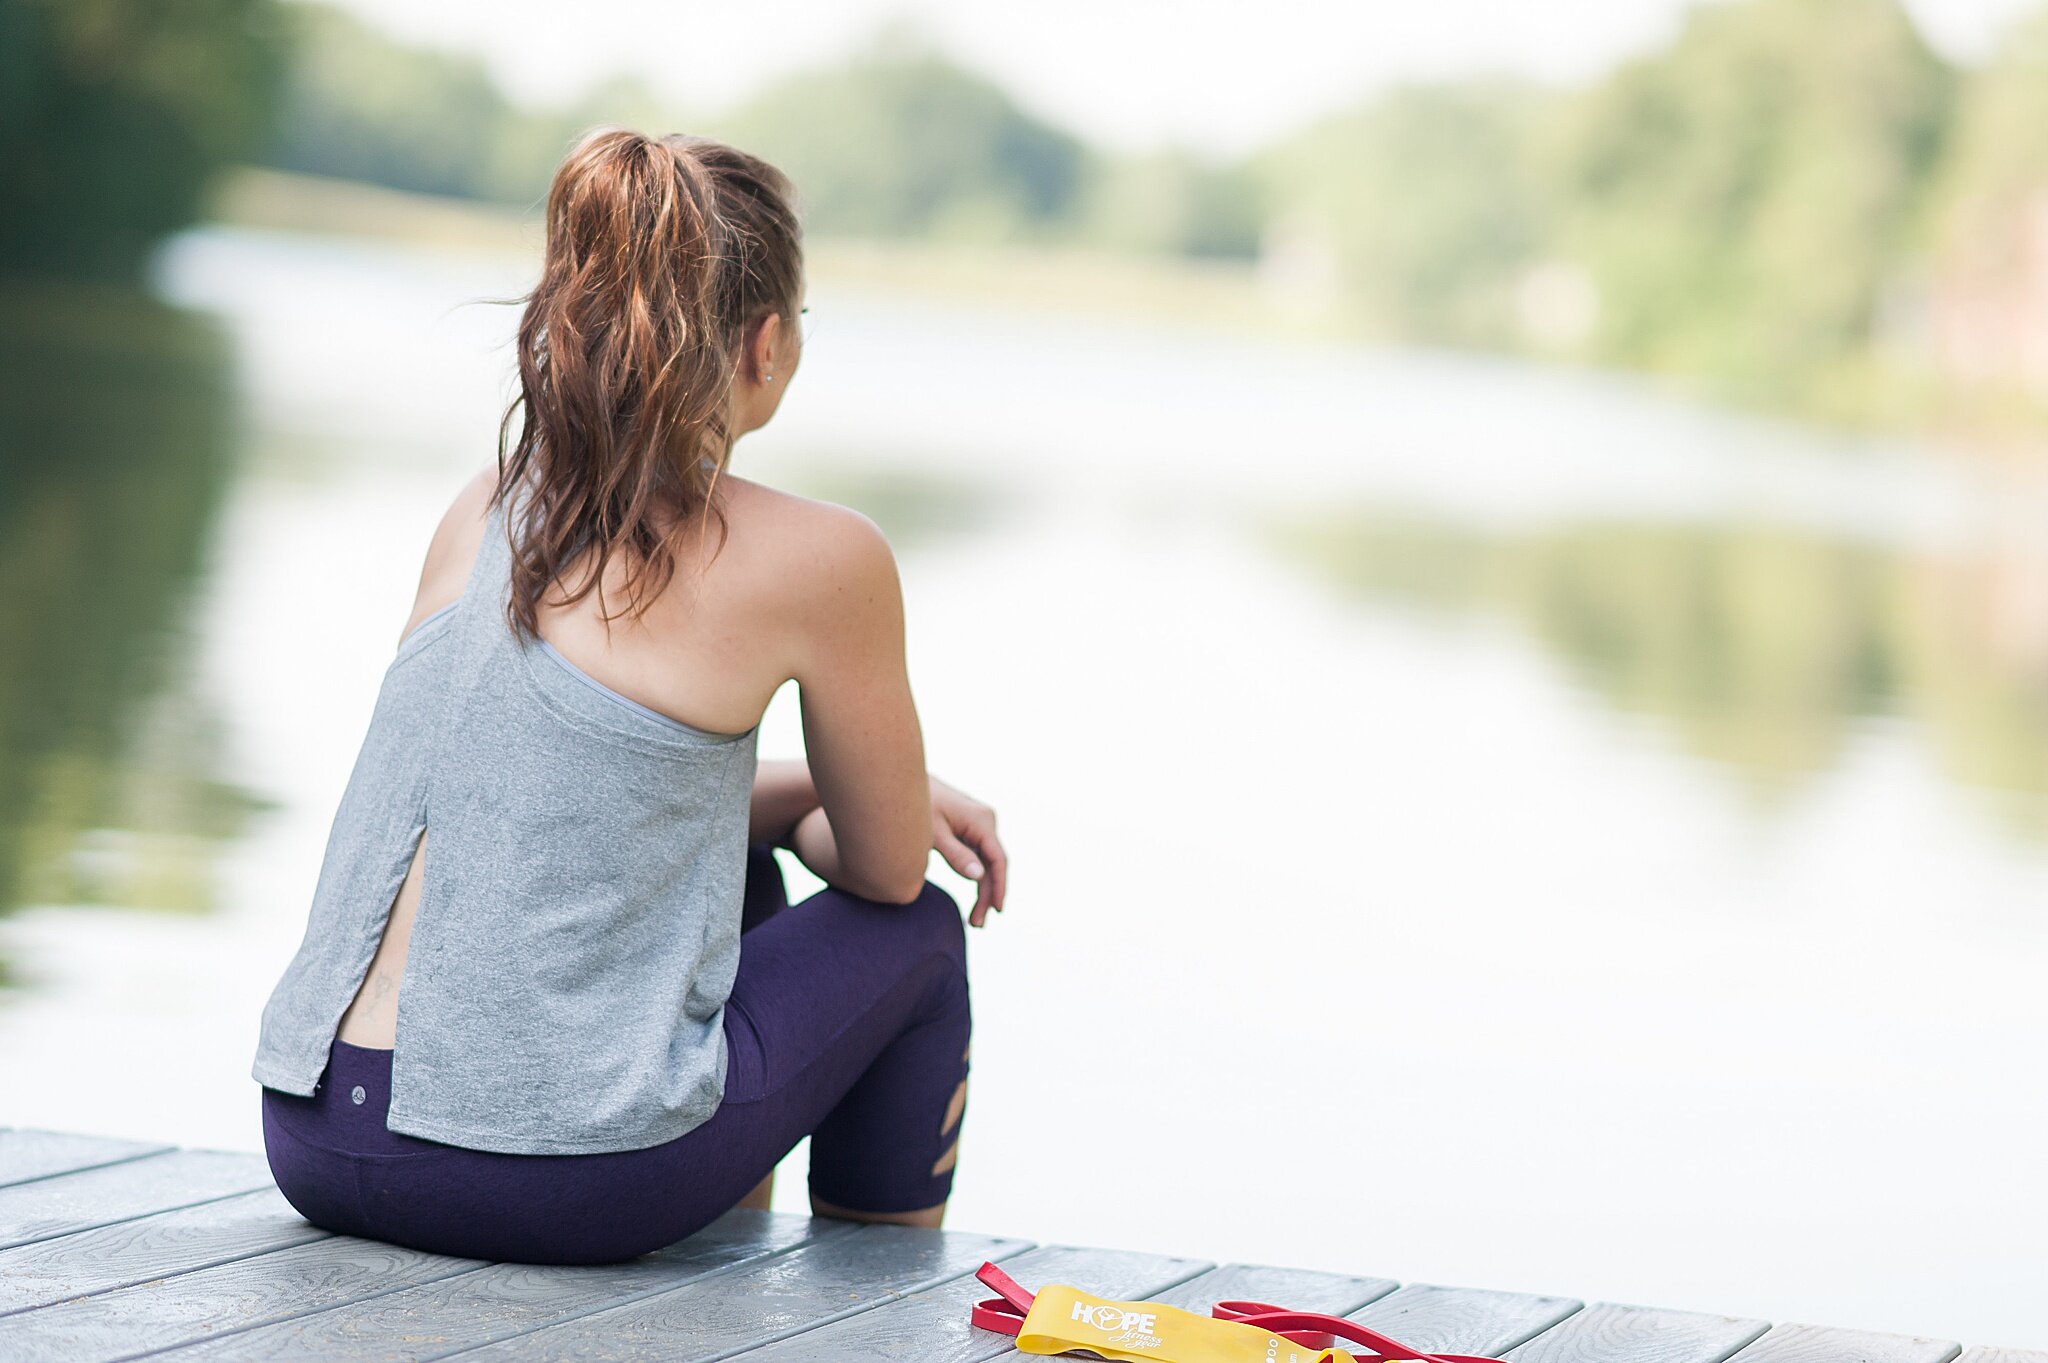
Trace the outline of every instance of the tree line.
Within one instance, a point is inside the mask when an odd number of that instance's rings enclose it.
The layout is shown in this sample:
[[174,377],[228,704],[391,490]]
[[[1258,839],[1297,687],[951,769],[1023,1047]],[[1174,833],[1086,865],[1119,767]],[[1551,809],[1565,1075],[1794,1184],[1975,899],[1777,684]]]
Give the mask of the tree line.
[[760,151],[792,174],[814,234],[1068,246],[1297,265],[1319,305],[1364,337],[1507,351],[1649,371],[1718,397],[1854,420],[2044,417],[2048,399],[2048,147],[2048,6],[2012,30],[1989,64],[1961,69],[1932,51],[1896,0],[1730,0],[1693,9],[1670,44],[1573,89],[1488,77],[1382,89],[1246,156],[1226,159],[1186,146],[1115,156],[1028,110],[999,86],[895,25],[833,65],[774,79],[732,108],[674,108],[632,77],[604,82],[565,107],[533,108],[510,99],[476,58],[401,44],[328,5],[254,0],[0,0],[0,134],[19,182],[0,218],[0,260],[14,266],[111,272],[136,266],[154,237],[189,220],[206,177],[231,160],[534,209],[562,152],[595,122],[703,131]]

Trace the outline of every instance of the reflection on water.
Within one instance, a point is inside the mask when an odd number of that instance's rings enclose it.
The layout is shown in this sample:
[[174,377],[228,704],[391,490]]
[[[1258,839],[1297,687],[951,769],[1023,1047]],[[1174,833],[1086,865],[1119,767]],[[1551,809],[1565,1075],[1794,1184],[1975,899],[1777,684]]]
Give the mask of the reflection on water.
[[188,607],[234,467],[235,433],[227,341],[217,321],[128,291],[15,281],[0,289],[0,583],[0,823],[0,912],[31,902],[84,902],[181,911],[211,908],[213,856],[259,802],[212,777],[223,722],[192,689]]
[[1786,526],[1665,523],[1588,523],[1509,536],[1485,535],[1439,520],[1366,507],[1275,521],[1267,527],[1272,544],[1372,600],[1446,613],[1488,613],[1514,622],[1564,661],[1590,692],[1622,711],[1664,722],[1688,751],[1736,774],[1767,810],[1837,762],[1860,721],[1902,717],[1917,723],[1950,779],[1973,789],[2007,827],[2030,839],[2048,839],[2048,579],[2048,559],[1918,553]]

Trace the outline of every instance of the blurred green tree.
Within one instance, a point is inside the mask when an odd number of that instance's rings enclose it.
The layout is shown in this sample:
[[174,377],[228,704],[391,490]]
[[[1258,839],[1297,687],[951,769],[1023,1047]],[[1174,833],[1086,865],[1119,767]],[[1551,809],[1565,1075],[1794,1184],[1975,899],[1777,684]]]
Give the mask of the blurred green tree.
[[289,7],[293,57],[276,129],[262,157],[267,164],[286,170],[368,182],[416,192],[479,198],[500,197],[507,179],[500,155],[516,111],[480,60],[402,44],[365,25],[353,15],[324,4],[294,4]]
[[1975,213],[2006,213],[2048,184],[2048,94],[2048,4],[2010,30],[1990,63],[1971,77],[1960,101],[1941,186],[1945,210],[1943,227],[1964,230]]
[[1590,346],[1592,357],[1662,372],[1703,376],[1720,394],[1772,403],[1806,392],[1866,350],[1887,281],[1917,228],[1929,176],[1942,147],[1954,82],[1894,0],[1735,0],[1693,9],[1671,49],[1636,61],[1566,101],[1543,144],[1543,177],[1557,189],[1564,250],[1596,280],[1600,307]]
[[136,279],[156,239],[193,221],[202,213],[211,176],[223,164],[250,155],[267,131],[281,80],[287,35],[275,0],[189,0],[167,5],[142,0],[0,0],[0,164],[6,165],[5,194],[0,196],[0,270],[116,280]]
[[1257,256],[1265,214],[1264,187],[1247,163],[1232,163],[1185,148],[1173,147],[1126,157],[1092,156],[1073,214],[1074,235],[1084,242],[1117,250],[1193,257],[1248,258]]
[[796,182],[808,227],[836,235],[1005,241],[1057,239],[1070,236],[1076,202],[1091,168],[1091,154],[1078,139],[1028,113],[998,87],[934,51],[927,42],[890,25],[841,66],[792,74],[765,87],[715,126],[714,132],[777,163]]
[[1960,100],[1950,144],[1935,190],[1937,205],[1933,226],[1933,351],[1948,378],[1991,390],[1979,396],[1994,400],[2001,389],[2013,394],[2036,424],[2048,399],[2048,310],[2040,305],[2048,284],[2048,120],[2048,5],[2011,29],[1988,66],[1971,77]]
[[1536,88],[1505,80],[1395,87],[1352,109],[1322,120],[1257,157],[1256,169],[1273,210],[1318,223],[1337,262],[1348,302],[1364,325],[1381,335],[1456,344],[1503,345],[1515,341],[1514,289],[1521,273],[1540,254],[1546,231],[1546,198],[1530,172],[1529,128],[1543,98]]

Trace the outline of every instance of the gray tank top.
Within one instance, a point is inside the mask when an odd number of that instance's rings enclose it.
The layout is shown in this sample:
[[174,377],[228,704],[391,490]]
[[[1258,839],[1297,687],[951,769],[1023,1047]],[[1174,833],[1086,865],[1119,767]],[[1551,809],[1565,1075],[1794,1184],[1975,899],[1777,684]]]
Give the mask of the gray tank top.
[[709,1117],[721,1101],[727,1070],[722,1013],[736,974],[758,725],[736,736],[693,728],[631,700],[578,669],[543,640],[519,644],[503,616],[509,588],[506,510],[493,507],[464,596],[414,627],[387,668],[325,848],[304,938],[264,1007],[252,1076],[263,1085],[294,1095],[313,1095],[341,1018],[362,982],[421,836],[427,836],[421,894],[398,999],[388,1129],[448,1144],[506,1153],[571,1154],[640,1149],[681,1135]]

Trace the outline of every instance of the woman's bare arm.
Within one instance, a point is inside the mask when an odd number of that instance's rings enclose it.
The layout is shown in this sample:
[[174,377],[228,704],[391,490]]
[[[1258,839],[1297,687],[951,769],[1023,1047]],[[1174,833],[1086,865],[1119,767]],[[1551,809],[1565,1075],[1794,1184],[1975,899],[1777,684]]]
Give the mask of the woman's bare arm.
[[835,841],[826,811],[820,805],[800,818],[792,830],[788,845],[806,869],[829,885],[845,887],[846,873],[841,866]]
[[799,820],[822,805],[806,761],[800,759],[779,759],[758,762],[750,804],[749,843],[793,848],[792,834]]
[[878,527],[864,515],[821,503],[806,540],[801,620],[792,673],[798,684],[805,749],[820,808],[803,816],[793,833],[793,848],[808,868],[828,883],[876,901],[912,903],[923,889],[933,835],[933,808],[920,727],[908,680],[903,596],[893,553]]

